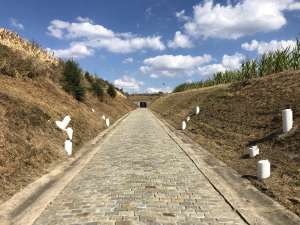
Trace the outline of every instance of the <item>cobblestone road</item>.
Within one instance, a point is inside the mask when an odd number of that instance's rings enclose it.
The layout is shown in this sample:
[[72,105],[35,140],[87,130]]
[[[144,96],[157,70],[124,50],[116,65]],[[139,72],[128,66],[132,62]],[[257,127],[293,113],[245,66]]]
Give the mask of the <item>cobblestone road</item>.
[[34,225],[81,224],[93,225],[100,224],[114,224],[118,225],[137,224],[199,224],[203,225],[214,224],[245,224],[214,189],[188,158],[168,135],[158,122],[152,113],[144,109],[140,109],[131,113],[106,139],[99,150],[91,161],[69,184],[46,209],[36,221]]

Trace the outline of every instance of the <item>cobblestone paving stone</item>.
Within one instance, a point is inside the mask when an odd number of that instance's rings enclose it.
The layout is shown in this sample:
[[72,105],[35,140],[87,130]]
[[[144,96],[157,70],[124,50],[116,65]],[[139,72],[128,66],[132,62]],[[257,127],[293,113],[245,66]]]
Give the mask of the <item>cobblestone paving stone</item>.
[[79,173],[45,210],[35,222],[34,225],[54,225],[58,224],[79,225],[113,224],[117,225],[142,224],[197,224],[202,225],[221,224],[232,225],[245,224],[208,182],[195,166],[166,133],[152,113],[145,109],[140,109],[131,113],[104,141],[101,147],[89,164]]

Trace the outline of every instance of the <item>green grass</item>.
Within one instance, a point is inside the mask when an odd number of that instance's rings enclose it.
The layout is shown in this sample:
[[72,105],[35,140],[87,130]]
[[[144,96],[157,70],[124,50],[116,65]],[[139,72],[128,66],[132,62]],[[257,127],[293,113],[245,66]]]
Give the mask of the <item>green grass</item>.
[[177,86],[172,92],[179,92],[191,89],[207,87],[216,85],[221,84],[229,83],[244,80],[266,76],[268,75],[285,71],[300,70],[300,42],[297,38],[296,42],[296,46],[293,48],[287,48],[263,54],[260,58],[256,59],[248,59],[244,61],[239,69],[235,71],[231,71],[219,72],[214,74],[212,78],[207,80],[189,83],[184,83]]

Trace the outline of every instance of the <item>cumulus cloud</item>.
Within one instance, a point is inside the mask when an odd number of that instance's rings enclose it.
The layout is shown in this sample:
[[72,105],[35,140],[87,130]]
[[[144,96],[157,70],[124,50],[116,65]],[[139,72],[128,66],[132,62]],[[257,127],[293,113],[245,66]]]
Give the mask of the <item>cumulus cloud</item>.
[[79,22],[86,22],[93,23],[95,22],[91,19],[87,17],[82,17],[80,16],[76,18]]
[[24,25],[18,21],[18,20],[14,18],[10,18],[10,24],[14,27],[21,30],[24,30]]
[[175,13],[175,16],[179,19],[177,20],[183,21],[184,21],[184,22],[189,20],[190,18],[189,17],[185,15],[185,10],[181,10],[181,11]]
[[198,72],[201,76],[210,76],[218,72],[223,72],[227,71],[236,70],[240,68],[242,62],[245,58],[244,55],[243,55],[239,53],[235,53],[234,55],[226,55],[226,54],[222,57],[222,61],[220,63],[205,65],[206,66],[201,66],[197,68]]
[[131,57],[127,57],[129,58],[125,58],[122,62],[124,64],[126,64],[133,63],[134,59]]
[[288,47],[292,48],[295,47],[296,43],[296,41],[292,40],[279,40],[281,41],[273,40],[269,41],[271,42],[268,42],[253,40],[249,43],[244,43],[240,46],[245,50],[250,51],[255,51],[259,54],[263,54],[269,52],[273,52],[279,49],[284,49]]
[[145,92],[148,93],[156,93],[160,92],[169,93],[173,90],[169,87],[159,88],[152,87],[150,87],[146,89]]
[[145,74],[154,74],[157,76],[166,76],[173,77],[180,74],[185,75],[190,75],[194,74],[198,66],[208,63],[212,60],[212,56],[206,54],[202,56],[180,55],[162,55],[150,58],[145,59],[143,62],[144,65],[140,67],[140,71]]
[[136,91],[140,90],[141,86],[143,86],[144,83],[135,79],[136,78],[126,75],[125,74],[122,78],[114,80],[114,85],[120,88],[122,88],[126,90],[127,91]]
[[54,37],[59,39],[70,40],[74,43],[75,42],[85,46],[89,48],[96,49],[105,49],[110,52],[117,53],[129,53],[141,50],[145,50],[149,49],[154,50],[165,50],[165,45],[161,40],[161,36],[150,36],[142,37],[129,33],[118,33],[111,30],[101,25],[94,23],[90,18],[77,17],[76,22],[70,22],[59,20],[52,20],[48,28],[48,34]]
[[86,46],[82,44],[78,43],[73,43],[69,48],[63,49],[59,49],[57,50],[48,48],[47,50],[50,52],[53,52],[55,56],[62,58],[82,58],[93,55],[94,54],[94,50],[89,48]]
[[193,18],[187,21],[184,25],[185,32],[195,38],[209,38],[236,39],[247,35],[251,35],[260,32],[268,32],[277,30],[283,27],[287,23],[284,12],[290,10],[300,10],[300,4],[294,0],[244,0],[232,5],[230,0],[226,6],[219,3],[215,4],[213,0],[208,0],[195,6],[193,10]]
[[288,10],[292,10],[290,11],[295,10],[300,10],[300,2],[293,2],[289,4],[288,9]]
[[159,76],[155,74],[150,74],[150,77],[154,79],[160,78],[159,77]]
[[175,34],[175,35],[173,40],[168,42],[168,47],[176,49],[174,48],[189,48],[193,47],[192,41],[190,39],[187,35],[183,34],[179,31],[178,30]]

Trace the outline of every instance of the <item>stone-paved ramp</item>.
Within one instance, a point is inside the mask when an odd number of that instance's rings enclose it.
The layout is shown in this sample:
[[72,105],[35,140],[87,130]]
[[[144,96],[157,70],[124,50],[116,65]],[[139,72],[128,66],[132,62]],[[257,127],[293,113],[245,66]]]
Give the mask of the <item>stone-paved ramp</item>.
[[245,224],[243,221],[214,189],[196,167],[169,136],[151,112],[144,109],[140,109],[131,113],[106,139],[99,150],[88,164],[68,185],[45,210],[35,222],[34,225],[79,224],[86,224],[90,225],[99,224],[198,224],[206,225],[211,224]]

